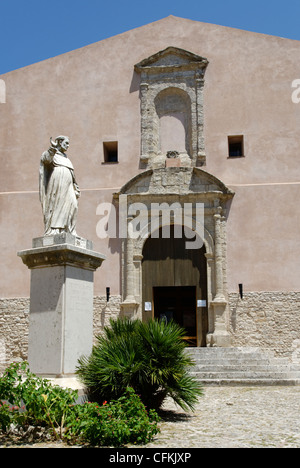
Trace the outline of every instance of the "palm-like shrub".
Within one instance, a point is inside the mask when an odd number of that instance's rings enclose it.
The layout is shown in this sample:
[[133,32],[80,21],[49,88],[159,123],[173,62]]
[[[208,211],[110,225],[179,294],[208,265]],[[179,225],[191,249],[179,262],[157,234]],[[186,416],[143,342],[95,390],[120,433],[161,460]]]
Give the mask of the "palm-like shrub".
[[110,327],[105,327],[103,335],[99,336],[90,356],[82,357],[79,361],[77,373],[87,390],[90,400],[101,402],[118,398],[123,395],[126,387],[132,387],[147,407],[158,409],[162,404],[166,397],[170,396],[183,410],[193,409],[199,397],[202,393],[202,387],[189,373],[189,369],[193,364],[191,359],[184,351],[186,345],[183,339],[184,330],[175,323],[155,320],[145,323],[138,320],[132,320],[121,318],[110,322]]

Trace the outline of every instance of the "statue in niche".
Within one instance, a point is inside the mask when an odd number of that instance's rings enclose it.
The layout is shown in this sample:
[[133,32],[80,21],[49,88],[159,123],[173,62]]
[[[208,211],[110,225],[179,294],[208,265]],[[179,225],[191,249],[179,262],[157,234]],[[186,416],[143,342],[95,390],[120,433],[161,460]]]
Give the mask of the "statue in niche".
[[74,168],[70,160],[65,153],[69,147],[69,138],[65,136],[59,136],[53,141],[50,137],[50,147],[42,154],[40,162],[39,188],[40,198],[44,219],[44,225],[45,227],[44,236],[52,235],[67,232],[76,236],[76,224],[78,208],[78,199],[80,195],[79,187],[75,179]]

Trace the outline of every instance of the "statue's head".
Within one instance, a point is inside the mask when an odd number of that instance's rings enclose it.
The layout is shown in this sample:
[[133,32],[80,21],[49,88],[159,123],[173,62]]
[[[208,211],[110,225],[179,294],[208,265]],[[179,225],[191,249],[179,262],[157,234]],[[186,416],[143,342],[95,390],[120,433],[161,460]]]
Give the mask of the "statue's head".
[[61,136],[56,137],[54,143],[51,136],[50,141],[51,146],[57,149],[62,152],[66,152],[68,149],[70,144],[69,137],[61,135]]

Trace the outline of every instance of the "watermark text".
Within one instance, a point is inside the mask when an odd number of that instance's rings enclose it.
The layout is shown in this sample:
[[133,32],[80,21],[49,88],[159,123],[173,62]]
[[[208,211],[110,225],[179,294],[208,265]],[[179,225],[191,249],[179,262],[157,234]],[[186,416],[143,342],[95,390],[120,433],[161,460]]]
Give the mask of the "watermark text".
[[97,206],[96,213],[100,218],[96,226],[96,232],[98,237],[102,239],[109,238],[133,239],[162,238],[168,239],[171,238],[171,225],[173,238],[185,238],[185,249],[198,249],[202,247],[204,236],[204,203],[186,203],[182,204],[178,202],[170,203],[165,202],[145,204],[140,202],[130,203],[129,205],[127,195],[120,195],[118,211],[115,205],[110,203],[102,203]]

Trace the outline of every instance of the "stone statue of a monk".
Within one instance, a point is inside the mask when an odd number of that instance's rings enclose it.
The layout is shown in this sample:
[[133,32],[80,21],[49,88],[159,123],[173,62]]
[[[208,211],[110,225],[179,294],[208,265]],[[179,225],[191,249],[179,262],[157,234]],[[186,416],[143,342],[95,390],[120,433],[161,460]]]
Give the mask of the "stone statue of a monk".
[[50,137],[50,148],[42,154],[40,162],[39,193],[44,217],[45,232],[44,236],[67,232],[76,236],[76,225],[78,206],[78,199],[80,195],[80,191],[75,179],[74,170],[72,163],[65,154],[69,147],[69,138],[65,136],[58,136],[53,143]]

